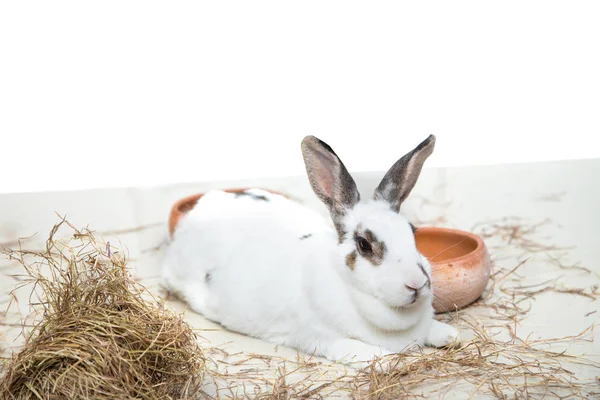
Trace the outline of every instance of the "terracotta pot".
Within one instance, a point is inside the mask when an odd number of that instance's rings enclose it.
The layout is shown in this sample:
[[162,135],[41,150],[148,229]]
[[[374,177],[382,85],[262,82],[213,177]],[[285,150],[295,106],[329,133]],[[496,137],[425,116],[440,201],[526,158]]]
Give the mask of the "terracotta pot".
[[[192,195],[188,196],[179,200],[172,206],[169,219],[169,232],[171,236],[172,236],[180,219],[195,206],[198,201],[205,193],[199,193]],[[222,189],[226,192],[235,193],[239,193],[247,190],[252,188],[232,188],[230,189]],[[262,188],[265,190],[274,194],[277,194],[285,196],[284,194],[271,190]]]
[[491,260],[487,249],[482,239],[477,235],[464,231],[432,227],[422,227],[417,230],[415,234],[417,248],[430,262],[432,266],[432,283],[435,296],[434,308],[437,313],[452,311],[466,306],[472,303],[480,297],[485,289],[489,280],[491,271]]

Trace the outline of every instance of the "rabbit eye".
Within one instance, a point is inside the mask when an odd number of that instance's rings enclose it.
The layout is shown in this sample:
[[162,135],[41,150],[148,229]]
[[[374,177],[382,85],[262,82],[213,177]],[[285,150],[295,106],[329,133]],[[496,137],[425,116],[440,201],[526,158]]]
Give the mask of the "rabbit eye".
[[358,237],[357,240],[358,246],[360,251],[364,253],[368,253],[372,252],[372,247],[370,243],[365,239],[361,237]]

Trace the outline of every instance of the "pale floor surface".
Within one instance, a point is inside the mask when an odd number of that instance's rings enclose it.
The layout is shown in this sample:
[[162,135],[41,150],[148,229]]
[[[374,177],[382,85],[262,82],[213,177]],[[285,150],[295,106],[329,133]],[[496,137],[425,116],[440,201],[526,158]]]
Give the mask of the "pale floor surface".
[[[547,221],[532,234],[538,241],[570,249],[529,254],[517,245],[506,244],[496,247],[491,238],[488,244],[497,268],[511,269],[523,258],[530,258],[519,271],[522,282],[534,284],[555,279],[561,287],[582,288],[589,292],[600,285],[600,234],[598,230],[600,223],[600,159],[564,162],[443,169],[425,169],[403,212],[416,223],[472,230],[480,223],[487,224],[503,218],[522,218],[524,225]],[[283,192],[328,216],[325,209],[317,200],[304,177],[284,179],[190,184],[141,189],[137,188],[51,193],[0,195],[0,244],[12,248],[18,238],[32,237],[22,241],[22,247],[30,249],[42,249],[51,227],[59,220],[55,212],[65,216],[76,227],[88,226],[113,243],[121,242],[127,247],[136,276],[150,288],[156,289],[159,284],[159,268],[167,238],[167,219],[172,203],[182,197],[213,188],[260,186]],[[532,338],[550,338],[577,335],[600,319],[600,301],[581,296],[548,291],[536,296],[529,315],[518,323],[517,330],[522,338],[531,332]],[[295,351],[226,331],[187,309],[179,302],[173,300],[169,303],[177,310],[185,313],[185,318],[193,327],[203,329],[201,335],[213,346],[218,346],[232,354],[240,352],[262,354],[292,359],[298,355]],[[600,331],[596,330],[591,341],[558,344],[577,354],[584,354],[600,362]],[[2,258],[1,262],[0,301],[4,308],[10,291],[16,282],[10,275],[20,272],[18,266]],[[0,348],[10,349],[19,346],[18,328],[3,325],[0,332]],[[383,173],[354,174],[361,193],[372,192]],[[595,379],[600,373],[595,367],[572,366],[578,377]],[[550,265],[548,257],[558,257],[566,265],[578,264],[590,270],[556,268]],[[463,398],[471,392],[454,391],[446,394],[445,398]],[[27,313],[27,297],[20,299],[21,312]],[[335,366],[328,369],[333,376],[342,372],[343,367]],[[18,322],[14,313],[4,317],[8,323]],[[251,366],[266,369],[263,362],[257,361]]]

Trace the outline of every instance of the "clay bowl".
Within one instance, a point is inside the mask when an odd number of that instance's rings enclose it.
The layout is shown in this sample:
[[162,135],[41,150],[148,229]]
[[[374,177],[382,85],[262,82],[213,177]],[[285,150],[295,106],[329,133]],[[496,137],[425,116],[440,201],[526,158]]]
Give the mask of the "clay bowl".
[[417,230],[415,234],[417,248],[430,262],[432,266],[432,283],[435,296],[434,308],[437,313],[453,311],[471,304],[481,296],[486,287],[490,277],[491,269],[491,260],[487,249],[482,239],[477,235],[464,231],[433,227],[422,227]]
[[[198,193],[186,197],[179,200],[172,206],[169,219],[169,232],[172,237],[176,227],[182,217],[194,207],[198,201],[205,193]],[[230,189],[222,189],[226,192],[234,193],[238,193],[243,192],[252,188],[232,188]],[[262,188],[262,190],[265,190],[275,194],[286,196],[281,193],[268,189]]]

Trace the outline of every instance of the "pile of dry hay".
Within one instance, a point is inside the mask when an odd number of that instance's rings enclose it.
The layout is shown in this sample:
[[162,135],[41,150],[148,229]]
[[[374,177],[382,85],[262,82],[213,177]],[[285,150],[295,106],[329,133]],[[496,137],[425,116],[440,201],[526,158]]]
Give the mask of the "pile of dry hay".
[[[130,278],[124,257],[104,243],[97,241],[89,230],[79,231],[63,219],[51,232],[44,251],[39,253],[22,250],[7,250],[7,256],[21,263],[27,274],[23,285],[33,285],[32,293],[40,300],[30,302],[43,314],[27,337],[23,349],[10,359],[0,383],[0,397],[9,399],[58,398],[162,399],[196,397],[201,393],[206,360],[193,332],[181,318],[164,307],[143,287]],[[74,233],[69,240],[63,241],[53,238],[63,224],[70,226]]]

